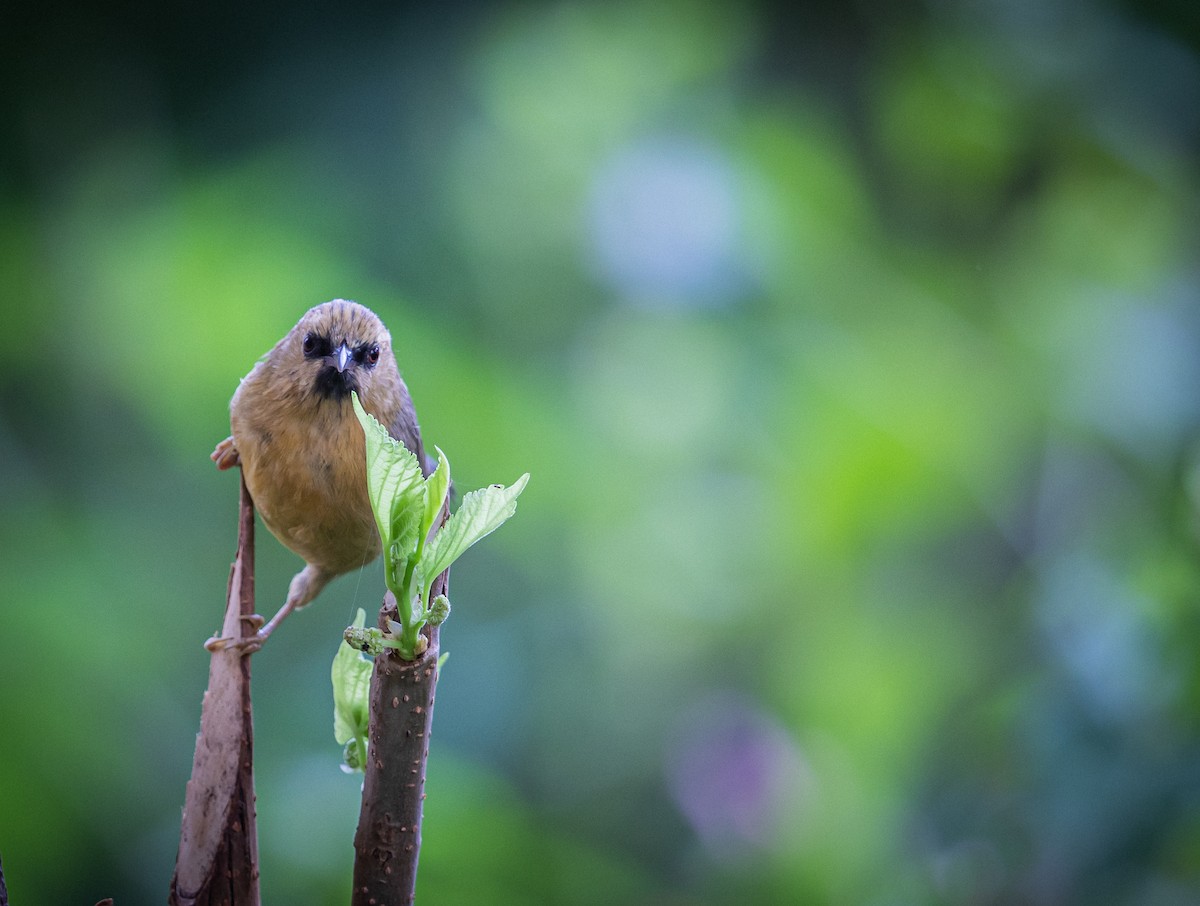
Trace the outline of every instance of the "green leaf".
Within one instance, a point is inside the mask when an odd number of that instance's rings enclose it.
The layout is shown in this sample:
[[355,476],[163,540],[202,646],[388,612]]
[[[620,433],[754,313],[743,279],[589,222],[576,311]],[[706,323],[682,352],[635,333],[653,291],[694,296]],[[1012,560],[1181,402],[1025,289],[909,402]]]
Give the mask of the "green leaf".
[[[416,549],[420,526],[425,510],[426,487],[419,461],[414,454],[389,435],[387,431],[370,413],[366,412],[355,392],[352,396],[355,411],[364,431],[365,439],[368,492],[381,537],[384,552],[392,561],[393,568],[387,571],[388,575],[402,574],[404,565]],[[393,588],[393,592],[399,596],[400,590]]]
[[365,771],[365,753],[360,746],[360,738],[355,738],[348,741],[343,748],[343,761],[342,768],[343,772],[352,774]]
[[450,469],[447,457],[441,449],[435,446],[438,459],[438,464],[434,471],[426,479],[426,489],[425,508],[420,530],[422,535],[427,535],[437,518],[446,499],[450,485]]
[[524,490],[530,475],[526,473],[508,488],[497,484],[465,494],[460,507],[427,545],[419,565],[422,572],[422,602],[426,601],[432,580],[472,545],[496,529],[515,513],[517,496]]
[[[354,739],[366,736],[369,716],[369,692],[373,663],[343,640],[334,658],[331,673],[334,703],[334,733],[336,741],[343,745]],[[365,612],[359,607],[353,626],[361,630],[365,624]]]
[[443,594],[439,594],[428,608],[428,622],[432,625],[441,625],[448,617],[451,610],[450,604],[448,598]]

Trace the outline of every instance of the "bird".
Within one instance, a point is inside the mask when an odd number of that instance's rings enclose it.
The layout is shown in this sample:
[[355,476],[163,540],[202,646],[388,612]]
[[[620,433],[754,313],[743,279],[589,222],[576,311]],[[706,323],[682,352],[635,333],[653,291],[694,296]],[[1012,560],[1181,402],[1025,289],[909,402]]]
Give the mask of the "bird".
[[361,567],[379,556],[381,543],[367,492],[364,434],[352,407],[351,393],[356,392],[365,410],[416,456],[426,476],[430,472],[412,399],[399,371],[388,330],[374,312],[357,302],[337,298],[309,309],[296,324],[241,380],[230,402],[231,435],[217,445],[210,457],[221,470],[240,465],[249,495],[264,524],[279,541],[306,562],[291,581],[285,601],[277,613],[246,640],[209,639],[210,650],[236,646],[255,650],[288,615],[310,603],[332,578]]

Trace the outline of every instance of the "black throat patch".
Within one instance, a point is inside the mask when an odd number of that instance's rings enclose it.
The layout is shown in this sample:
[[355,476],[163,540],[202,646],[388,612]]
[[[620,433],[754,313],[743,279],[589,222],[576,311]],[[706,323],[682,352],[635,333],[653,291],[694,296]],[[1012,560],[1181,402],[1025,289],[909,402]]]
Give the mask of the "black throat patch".
[[339,372],[331,365],[325,365],[319,369],[313,385],[314,392],[321,399],[332,399],[340,401],[348,397],[351,391],[357,390],[357,382],[351,371]]

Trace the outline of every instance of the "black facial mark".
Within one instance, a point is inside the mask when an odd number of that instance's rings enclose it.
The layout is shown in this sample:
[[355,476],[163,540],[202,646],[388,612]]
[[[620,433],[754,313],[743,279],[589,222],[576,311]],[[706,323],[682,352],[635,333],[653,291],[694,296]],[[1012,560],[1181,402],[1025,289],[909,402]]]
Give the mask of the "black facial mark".
[[310,359],[322,357],[331,354],[332,348],[330,341],[328,337],[312,333],[309,333],[304,336],[302,344],[302,350],[305,357]]
[[367,343],[361,345],[354,350],[353,358],[360,364],[367,368],[373,368],[379,361],[381,350],[378,343]]
[[314,381],[313,388],[318,397],[325,399],[331,398],[339,401],[348,397],[351,391],[359,389],[352,368],[340,373],[333,365],[324,365],[318,372]]

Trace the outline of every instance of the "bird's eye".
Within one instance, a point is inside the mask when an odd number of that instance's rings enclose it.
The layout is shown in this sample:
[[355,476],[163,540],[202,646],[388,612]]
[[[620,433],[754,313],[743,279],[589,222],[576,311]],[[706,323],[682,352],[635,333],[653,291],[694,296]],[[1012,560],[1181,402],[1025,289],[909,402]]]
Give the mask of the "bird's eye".
[[310,333],[305,335],[302,344],[302,351],[306,358],[317,358],[330,354],[330,342],[326,337]]
[[381,352],[379,344],[373,344],[366,350],[365,361],[368,366],[375,366],[379,360]]

